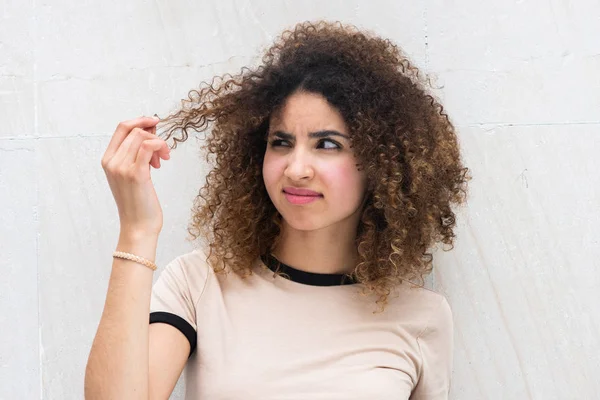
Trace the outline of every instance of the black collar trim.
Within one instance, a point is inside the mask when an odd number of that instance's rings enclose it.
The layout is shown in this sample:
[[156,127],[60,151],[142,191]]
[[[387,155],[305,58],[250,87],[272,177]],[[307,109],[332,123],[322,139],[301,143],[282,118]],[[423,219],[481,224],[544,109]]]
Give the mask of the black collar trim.
[[303,284],[315,286],[334,286],[356,284],[357,282],[351,275],[344,274],[315,273],[311,272],[301,271],[281,262],[272,255],[262,255],[261,259],[268,268],[274,272],[278,273],[292,281]]

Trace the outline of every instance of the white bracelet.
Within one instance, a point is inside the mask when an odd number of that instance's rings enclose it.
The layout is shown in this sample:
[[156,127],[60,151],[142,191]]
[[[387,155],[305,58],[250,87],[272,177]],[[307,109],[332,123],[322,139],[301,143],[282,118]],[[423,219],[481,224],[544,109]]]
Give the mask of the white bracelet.
[[117,251],[113,252],[113,257],[126,259],[137,262],[153,270],[153,271],[157,269],[157,265],[152,262],[142,257],[134,255],[134,254]]

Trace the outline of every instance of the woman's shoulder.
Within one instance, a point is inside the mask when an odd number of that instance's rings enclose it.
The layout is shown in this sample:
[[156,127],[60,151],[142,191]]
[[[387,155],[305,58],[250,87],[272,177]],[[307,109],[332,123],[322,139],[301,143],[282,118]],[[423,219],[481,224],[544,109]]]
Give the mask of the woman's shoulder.
[[424,329],[437,325],[452,325],[452,311],[449,303],[445,295],[440,292],[430,289],[412,282],[405,281],[399,286],[395,294],[390,295],[389,302],[393,307],[400,310],[406,319],[407,315],[412,316],[413,321]]
[[410,281],[403,281],[398,288],[399,293],[412,301],[427,305],[439,305],[440,303],[447,302],[446,296],[440,292],[426,287]]
[[207,254],[205,250],[200,247],[198,247],[191,250],[176,257],[177,262],[184,266],[188,267],[192,266],[201,267],[208,267]]
[[207,260],[206,252],[201,248],[196,248],[177,256],[167,264],[161,274],[165,276],[165,277],[170,276],[181,282],[185,283],[189,286],[199,286],[195,289],[201,289],[212,271]]

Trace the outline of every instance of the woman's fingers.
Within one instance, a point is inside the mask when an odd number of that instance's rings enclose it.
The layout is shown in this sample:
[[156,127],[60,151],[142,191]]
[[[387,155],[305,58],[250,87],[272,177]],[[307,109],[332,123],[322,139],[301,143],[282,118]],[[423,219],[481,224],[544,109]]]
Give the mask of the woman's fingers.
[[155,127],[159,120],[158,118],[150,117],[140,117],[135,119],[126,121],[119,123],[113,135],[103,158],[103,165],[113,158],[127,137],[133,130],[135,128],[139,128],[143,129],[148,128],[154,129],[155,133]]
[[[160,168],[160,163],[158,155],[155,153],[154,153],[151,159],[150,164],[151,165],[155,168]],[[155,126],[148,128],[144,128],[144,130],[154,135],[156,135],[156,126]]]
[[[166,143],[161,139],[155,138],[157,139],[149,139],[145,140],[140,144],[135,161],[136,168],[146,168],[150,163],[152,157],[156,154],[163,155],[161,158],[167,159],[171,158],[169,154],[165,152]],[[160,168],[160,159],[159,159],[156,166],[153,167]]]
[[[144,141],[149,140],[158,139],[164,143],[164,149],[156,156],[164,158],[166,154],[170,153],[170,150],[164,140],[158,138],[154,135],[140,128],[135,127],[132,131],[125,139],[119,149],[118,149],[111,162],[118,165],[123,164],[131,165],[135,162],[140,146]],[[154,166],[157,167],[157,160],[154,160]]]

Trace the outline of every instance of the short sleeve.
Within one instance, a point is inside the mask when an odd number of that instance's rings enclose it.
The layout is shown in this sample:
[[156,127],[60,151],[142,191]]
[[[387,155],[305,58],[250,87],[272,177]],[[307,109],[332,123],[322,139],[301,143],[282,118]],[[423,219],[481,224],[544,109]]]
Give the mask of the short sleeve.
[[422,360],[419,379],[410,397],[410,400],[444,400],[448,399],[452,372],[453,358],[453,321],[451,309],[445,297],[441,296],[441,300],[429,321],[427,326],[421,334],[417,337],[417,341]]
[[190,343],[190,356],[196,348],[197,327],[196,312],[196,303],[203,291],[207,278],[206,263],[203,257],[204,253],[195,249],[193,252],[177,257],[167,265],[153,286],[150,305],[150,323],[165,323],[171,325],[183,333]]

